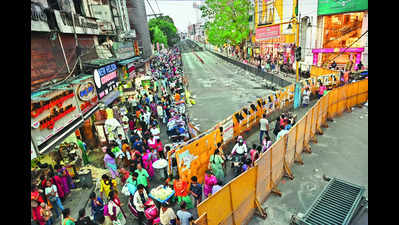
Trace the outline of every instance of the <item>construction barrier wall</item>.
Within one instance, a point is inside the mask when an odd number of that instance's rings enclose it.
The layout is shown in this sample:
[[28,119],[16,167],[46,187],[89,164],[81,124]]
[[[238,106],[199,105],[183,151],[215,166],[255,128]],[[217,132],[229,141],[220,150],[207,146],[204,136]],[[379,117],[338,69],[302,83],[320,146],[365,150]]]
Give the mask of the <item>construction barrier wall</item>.
[[[246,224],[252,216],[260,203],[264,202],[271,193],[281,194],[277,187],[278,184],[284,175],[293,178],[290,169],[295,162],[303,163],[301,156],[303,151],[310,152],[309,141],[315,142],[316,135],[326,123],[328,118],[332,119],[334,117],[356,105],[364,103],[368,100],[368,79],[360,81],[336,88],[330,91],[324,96],[318,100],[316,104],[290,129],[289,133],[275,142],[267,151],[263,153],[255,163],[255,167],[253,167],[228,183],[218,192],[204,200],[198,207],[198,213],[199,217],[195,222],[202,225],[232,224],[237,225]],[[234,121],[234,137],[245,132],[248,127],[252,127],[257,124],[248,122],[252,118],[238,122],[233,115],[231,119]],[[271,95],[273,110],[276,110],[274,101],[277,95],[277,101],[284,100],[284,90],[275,96]],[[272,111],[268,110],[270,102],[269,96],[263,99],[265,103],[261,108],[269,115]],[[192,153],[197,154],[204,151],[205,146],[201,146],[202,149]],[[206,138],[210,133],[201,138]],[[187,148],[183,147],[178,152]],[[192,142],[190,145],[197,142]]]
[[[241,108],[240,110],[214,126],[214,127],[196,136],[183,144],[175,148],[178,171],[179,175],[189,183],[191,176],[197,176],[201,183],[208,167],[209,159],[217,147],[217,143],[221,142],[225,146],[237,137],[246,134],[255,127],[259,127],[259,121],[265,112],[269,118],[273,113],[292,107],[294,100],[294,96],[295,84],[292,84],[263,98],[257,99],[257,101]],[[332,80],[331,85],[339,85],[339,75],[327,75],[321,77],[302,80],[302,90],[307,86],[315,93],[319,89],[317,79],[322,80]],[[170,174],[171,168],[171,154],[168,154],[169,164],[168,171]],[[180,157],[181,153],[184,156],[188,155],[190,157]],[[305,143],[308,143],[308,137],[306,137]],[[223,126],[223,132],[219,129]],[[181,158],[186,158],[186,160],[181,160]]]

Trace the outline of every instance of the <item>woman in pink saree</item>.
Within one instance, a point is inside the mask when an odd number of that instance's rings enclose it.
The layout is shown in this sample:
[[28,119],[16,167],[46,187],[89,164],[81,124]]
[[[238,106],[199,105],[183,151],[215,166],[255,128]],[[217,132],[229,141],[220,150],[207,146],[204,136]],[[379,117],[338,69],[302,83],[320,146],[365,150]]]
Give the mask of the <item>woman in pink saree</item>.
[[204,182],[204,195],[206,199],[210,193],[211,195],[213,185],[217,184],[217,178],[213,175],[211,170],[207,170],[205,175]]
[[119,173],[117,169],[117,165],[115,160],[115,156],[111,150],[111,148],[109,147],[107,147],[105,157],[104,155],[104,159],[105,167],[109,169],[111,173],[112,178],[115,179],[118,175],[119,177]]
[[153,161],[153,157],[152,154],[149,149],[147,149],[145,154],[144,154],[142,158],[144,167],[147,171],[150,177],[153,177],[154,175],[154,171],[152,165]]

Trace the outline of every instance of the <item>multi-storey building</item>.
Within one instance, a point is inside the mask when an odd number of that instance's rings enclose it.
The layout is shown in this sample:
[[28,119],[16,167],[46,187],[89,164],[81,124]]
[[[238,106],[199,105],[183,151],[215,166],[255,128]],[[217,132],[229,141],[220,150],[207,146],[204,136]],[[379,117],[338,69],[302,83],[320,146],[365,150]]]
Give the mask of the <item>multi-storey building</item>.
[[105,122],[98,109],[110,106],[121,98],[124,92],[131,90],[135,79],[145,75],[147,66],[140,54],[135,28],[131,26],[130,21],[135,19],[135,15],[129,14],[126,5],[126,0],[67,0],[63,1],[51,0],[31,0],[31,89],[32,93],[31,118],[32,125],[31,129],[33,154],[37,152],[41,155],[52,150],[66,138],[74,135],[82,137],[90,147],[108,139],[104,128]]

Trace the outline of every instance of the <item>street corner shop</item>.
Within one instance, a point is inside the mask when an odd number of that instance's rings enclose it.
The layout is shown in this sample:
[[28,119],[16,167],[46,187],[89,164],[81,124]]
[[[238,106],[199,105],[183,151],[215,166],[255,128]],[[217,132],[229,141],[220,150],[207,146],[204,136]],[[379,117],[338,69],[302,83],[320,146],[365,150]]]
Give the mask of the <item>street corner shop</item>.
[[[86,144],[86,149],[94,149],[105,145],[111,140],[116,138],[118,134],[122,134],[125,138],[125,132],[119,122],[116,130],[109,130],[107,126],[107,120],[112,119],[114,114],[119,114],[113,112],[112,107],[117,104],[123,95],[118,90],[122,70],[115,60],[104,60],[96,65],[87,66],[86,74],[81,74],[68,79],[61,85],[56,86],[43,91],[39,91],[32,93],[31,98],[32,102],[31,107],[31,145],[32,175],[39,174],[38,162],[42,164],[46,163],[53,166],[58,162],[66,166],[73,178],[82,165],[81,152],[77,145],[77,136],[80,136]],[[133,74],[143,72],[144,75],[149,61],[134,62],[134,71],[129,71]],[[134,77],[130,76],[127,80],[131,82]],[[140,60],[140,57],[135,57],[134,61]],[[131,65],[128,69],[132,69]]]

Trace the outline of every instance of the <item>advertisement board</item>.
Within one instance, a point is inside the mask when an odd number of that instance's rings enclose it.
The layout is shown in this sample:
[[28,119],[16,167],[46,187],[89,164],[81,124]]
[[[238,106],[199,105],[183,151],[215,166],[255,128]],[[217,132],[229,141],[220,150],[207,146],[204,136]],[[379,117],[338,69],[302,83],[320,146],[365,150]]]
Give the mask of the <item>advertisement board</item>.
[[95,18],[104,20],[109,21],[113,21],[112,19],[110,7],[109,5],[93,5],[95,4],[91,5],[90,6],[92,12],[92,16]]
[[91,75],[88,75],[70,82],[73,86],[75,92],[77,103],[79,107],[82,114],[85,115],[93,109],[98,103],[98,98],[95,86],[94,81]]
[[112,48],[117,58],[121,59],[125,59],[133,57],[135,53],[134,50],[133,42],[113,42]]
[[134,63],[131,63],[127,64],[127,65],[129,77],[131,79],[132,79],[136,76]]
[[325,15],[342,13],[359,11],[368,10],[368,0],[318,0],[318,15]]
[[111,63],[113,64],[110,64],[94,70],[93,73],[94,79],[94,83],[95,83],[98,96],[99,101],[100,100],[110,93],[113,89],[117,87],[118,76],[117,75],[117,67],[115,63]]
[[264,27],[260,27],[256,29],[256,40],[266,40],[271,38],[275,38],[280,36],[280,25],[273,25],[275,26]]
[[71,88],[64,88],[66,89],[51,90],[33,93],[31,97],[31,133],[32,139],[40,149],[40,145],[61,131],[61,130],[74,121],[81,118],[81,114],[78,108],[79,107],[76,101],[74,90]]

